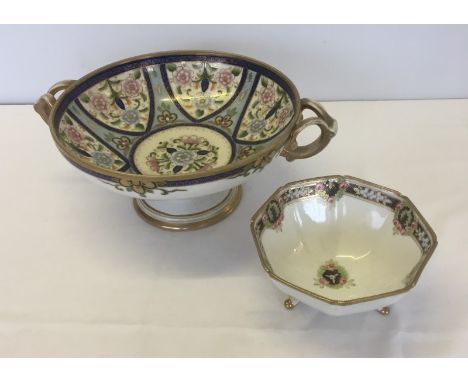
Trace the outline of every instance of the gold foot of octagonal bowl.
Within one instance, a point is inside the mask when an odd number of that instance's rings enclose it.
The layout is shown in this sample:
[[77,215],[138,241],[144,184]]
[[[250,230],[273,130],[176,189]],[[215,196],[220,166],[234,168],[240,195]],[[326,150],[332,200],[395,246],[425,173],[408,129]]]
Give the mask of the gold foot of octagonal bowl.
[[[63,81],[54,85],[35,103],[35,109],[49,126],[53,138],[59,150],[70,163],[101,185],[113,191],[143,200],[186,200],[234,190],[252,174],[262,169],[279,153],[289,161],[313,156],[325,148],[337,132],[336,121],[316,102],[300,98],[295,87],[289,79],[273,67],[250,58],[226,53],[206,51],[174,51],[135,57],[108,65],[91,73],[76,81]],[[305,146],[298,146],[296,139],[305,126],[316,125],[322,132],[317,140]],[[154,212],[138,201],[138,211],[154,223]],[[189,226],[189,220],[183,221],[185,215],[191,215],[190,211],[179,211],[178,223]],[[305,108],[313,111],[316,116],[303,119],[302,112]],[[205,209],[209,211],[217,206],[217,202]],[[54,95],[63,90],[58,100]]]
[[288,296],[284,307],[291,309],[300,301],[327,314],[336,316],[375,310],[384,315],[389,315],[391,306],[413,288],[437,245],[436,235],[421,214],[410,200],[398,192],[351,176],[326,176],[288,184],[278,189],[260,208],[251,219],[251,229],[263,267],[277,287]]

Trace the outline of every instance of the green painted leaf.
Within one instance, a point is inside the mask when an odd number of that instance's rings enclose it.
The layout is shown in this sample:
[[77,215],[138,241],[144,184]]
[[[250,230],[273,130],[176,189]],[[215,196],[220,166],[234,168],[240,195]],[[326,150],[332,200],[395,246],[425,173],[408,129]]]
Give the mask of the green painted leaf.
[[248,134],[248,132],[249,131],[245,130],[243,131],[239,134],[239,138],[242,138],[247,136]]
[[144,102],[145,100],[145,103],[147,99],[147,95],[143,92],[142,91],[141,96]]
[[64,119],[67,124],[71,125],[72,123],[71,119],[66,115],[64,115]]
[[224,101],[220,100],[215,100],[214,103],[219,104],[223,104]]
[[195,114],[196,114],[197,117],[202,117],[204,114],[204,110],[197,109]]
[[252,108],[256,108],[256,107],[259,103],[261,101],[257,100],[252,104]]
[[124,162],[118,159],[113,162],[118,165],[123,165],[124,163]]
[[107,115],[101,112],[100,115],[102,118],[108,120],[109,118]]
[[267,78],[262,76],[261,81],[262,86],[266,87],[268,86],[268,82]]
[[255,118],[251,111],[249,111],[248,115],[250,118],[251,119],[255,119]]
[[88,103],[90,100],[89,96],[87,94],[83,94],[80,96],[80,100],[85,103]]
[[237,67],[236,67],[232,69],[231,72],[234,76],[237,76],[241,73],[241,69]]
[[103,85],[98,88],[98,91],[101,91],[105,90],[108,86],[108,85],[107,81],[103,83]]
[[115,125],[117,125],[121,123],[120,119],[113,121],[110,122],[110,124]]
[[181,86],[179,84],[177,87],[177,93],[180,95],[184,94],[182,92]]
[[170,63],[166,65],[167,70],[169,70],[171,72],[175,71],[177,68],[176,64],[172,63]]
[[146,129],[145,128],[143,124],[139,123],[135,125],[135,128],[142,130]]
[[140,112],[144,112],[148,111],[148,107],[146,107],[144,108],[139,110]]
[[134,76],[135,79],[139,79],[141,77],[141,73],[140,70],[136,70],[133,72]]

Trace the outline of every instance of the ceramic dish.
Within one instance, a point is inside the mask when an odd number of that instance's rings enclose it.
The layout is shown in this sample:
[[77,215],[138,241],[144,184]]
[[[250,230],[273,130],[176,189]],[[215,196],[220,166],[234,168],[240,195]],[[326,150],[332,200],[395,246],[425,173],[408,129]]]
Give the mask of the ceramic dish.
[[[288,78],[271,66],[246,57],[226,53],[202,51],[178,51],[146,55],[123,60],[99,69],[76,81],[63,81],[55,85],[36,102],[35,109],[49,126],[56,145],[66,159],[90,178],[107,188],[134,198],[137,211],[148,221],[161,227],[178,229],[199,228],[224,218],[235,208],[240,199],[240,185],[247,177],[263,168],[275,155],[280,154],[290,161],[315,155],[325,147],[337,131],[336,123],[318,103],[305,99],[300,99],[296,88]],[[317,125],[321,130],[320,138],[308,145],[299,147],[295,137],[308,125]],[[305,109],[311,109],[317,117],[304,119],[301,112]],[[169,202],[173,200],[186,200],[181,203]],[[54,95],[63,90],[58,100]]]
[[251,229],[263,267],[278,288],[289,296],[285,302],[285,308],[292,309],[299,300],[329,315],[343,315],[377,309],[382,314],[389,314],[389,306],[397,301],[414,286],[437,245],[436,236],[427,222],[409,199],[398,192],[363,180],[348,176],[328,176],[288,184],[278,189],[252,217]]

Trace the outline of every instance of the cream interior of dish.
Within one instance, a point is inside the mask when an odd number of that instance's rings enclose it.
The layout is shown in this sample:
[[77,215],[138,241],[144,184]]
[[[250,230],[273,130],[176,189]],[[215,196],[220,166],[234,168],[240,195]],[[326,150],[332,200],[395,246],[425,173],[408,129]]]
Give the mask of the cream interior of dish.
[[[400,289],[406,286],[406,278],[421,258],[422,253],[415,240],[410,237],[393,233],[393,212],[384,207],[346,195],[335,203],[329,204],[319,197],[294,202],[286,206],[280,232],[267,228],[262,235],[261,239],[267,258],[276,274],[285,280],[302,288],[328,298],[342,301],[375,295]],[[343,284],[332,285],[331,281],[338,281],[341,276]],[[330,268],[324,279],[322,273]]]

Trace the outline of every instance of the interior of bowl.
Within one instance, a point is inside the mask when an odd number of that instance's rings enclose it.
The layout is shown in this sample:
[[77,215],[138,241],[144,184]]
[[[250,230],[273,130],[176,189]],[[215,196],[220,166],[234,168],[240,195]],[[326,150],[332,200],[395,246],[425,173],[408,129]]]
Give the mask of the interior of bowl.
[[413,283],[435,245],[435,239],[423,219],[408,200],[390,191],[380,189],[351,179],[331,178],[283,191],[267,206],[264,214],[259,216],[256,229],[266,264],[277,277],[313,294],[334,301],[347,301],[367,298],[405,289]]
[[297,96],[295,89],[286,77],[269,67],[245,58],[212,54],[166,54],[133,59],[104,68],[76,83],[71,90],[65,93],[54,116],[54,126],[57,138],[65,149],[80,161],[96,168],[161,177],[199,173],[229,165],[270,149],[272,141],[288,128],[296,112]]

